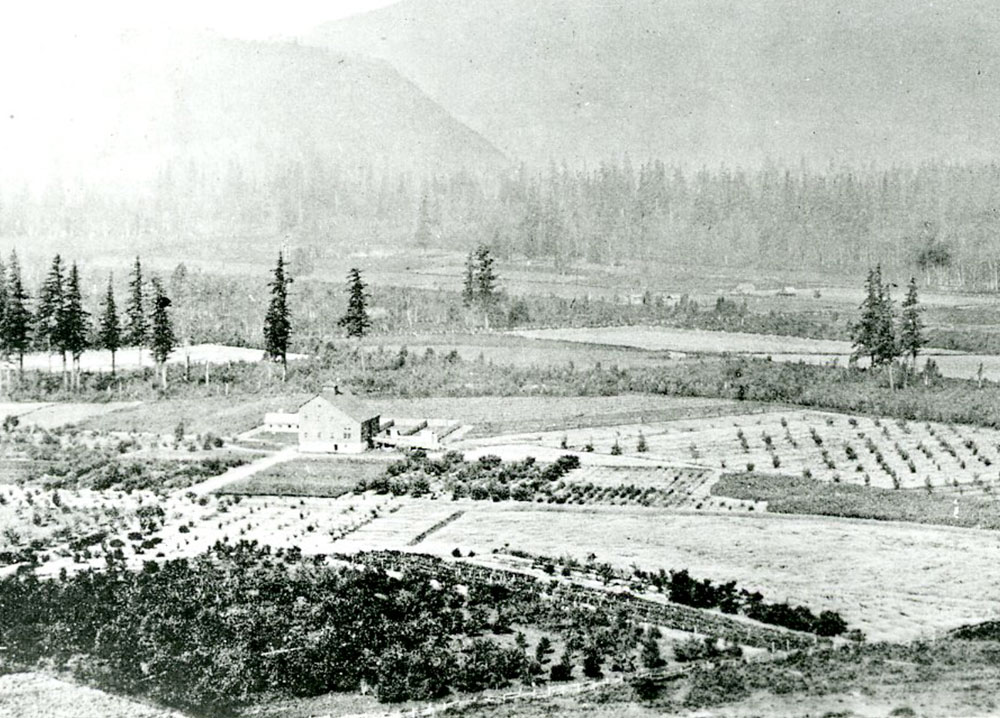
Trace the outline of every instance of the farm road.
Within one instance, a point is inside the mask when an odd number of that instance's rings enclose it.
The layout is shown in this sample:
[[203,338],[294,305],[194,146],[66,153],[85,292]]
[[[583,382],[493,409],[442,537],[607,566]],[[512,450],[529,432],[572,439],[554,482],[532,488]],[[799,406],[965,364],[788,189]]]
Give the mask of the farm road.
[[180,494],[191,492],[197,495],[205,495],[213,492],[231,482],[247,478],[259,472],[270,468],[276,465],[290,460],[298,456],[298,446],[292,446],[253,462],[233,468],[220,475],[213,477],[184,489],[180,489],[175,493]]

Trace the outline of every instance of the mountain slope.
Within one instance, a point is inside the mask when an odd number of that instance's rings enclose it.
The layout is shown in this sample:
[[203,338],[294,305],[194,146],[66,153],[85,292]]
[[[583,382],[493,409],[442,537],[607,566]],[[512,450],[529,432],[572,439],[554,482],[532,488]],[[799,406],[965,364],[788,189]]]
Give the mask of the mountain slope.
[[497,165],[506,161],[495,147],[454,118],[384,62],[299,45],[254,43],[208,37],[156,37],[143,34],[93,44],[81,43],[73,66],[51,66],[34,76],[21,89],[0,99],[6,121],[0,139],[5,174],[14,178],[32,175],[96,178],[125,185],[154,175],[166,165],[192,160],[204,165],[237,163],[247,169],[313,155],[323,156],[343,167],[370,166],[424,172]]
[[561,0],[406,0],[397,5],[318,27],[309,42],[386,59],[458,117],[513,156],[536,161],[595,159],[626,152],[696,163],[757,163],[766,159],[790,161],[907,162],[938,158],[995,159],[1000,117],[1000,16],[988,2],[934,3],[923,0],[811,0],[613,0],[591,3]]

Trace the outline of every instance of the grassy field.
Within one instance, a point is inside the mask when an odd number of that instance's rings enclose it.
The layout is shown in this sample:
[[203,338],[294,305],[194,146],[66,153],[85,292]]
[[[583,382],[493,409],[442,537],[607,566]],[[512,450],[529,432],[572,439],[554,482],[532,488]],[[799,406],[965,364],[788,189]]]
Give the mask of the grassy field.
[[635,565],[646,570],[687,568],[692,574],[719,581],[734,580],[751,590],[759,590],[772,599],[839,611],[852,627],[859,627],[873,639],[906,640],[996,615],[1000,589],[1000,570],[994,545],[975,530],[808,517],[774,516],[755,513],[686,514],[657,509],[613,507],[561,507],[557,509],[532,505],[457,502],[466,514],[421,542],[421,550],[448,555],[456,547],[482,554],[504,547],[552,556],[570,555],[582,561],[590,553],[623,569]]
[[145,704],[133,698],[126,698],[38,673],[15,673],[0,676],[0,715],[4,718],[15,718],[21,716],[46,716],[50,718],[142,718],[177,718],[177,711]]
[[485,436],[513,432],[538,431],[632,423],[636,421],[678,419],[689,417],[712,416],[734,412],[759,410],[759,406],[749,402],[636,394],[599,397],[478,397],[410,399],[370,399],[369,404],[384,416],[418,417],[432,419],[450,419],[474,426],[470,436]]
[[848,354],[853,350],[849,341],[820,340],[768,335],[645,326],[620,326],[616,327],[525,330],[510,333],[519,337],[634,348],[652,351],[668,351],[710,353],[759,353]]
[[262,423],[264,414],[271,411],[286,410],[294,411],[310,397],[304,394],[291,394],[282,396],[214,396],[210,398],[172,399],[147,402],[88,419],[79,423],[84,428],[99,431],[169,434],[173,432],[178,423],[183,422],[186,433],[193,434],[212,432],[217,435],[232,436],[254,428]]
[[359,480],[369,480],[384,473],[386,462],[335,458],[331,459],[301,459],[277,465],[250,477],[229,484],[217,492],[221,494],[272,496],[303,496],[336,498],[352,490]]
[[[584,352],[596,353],[603,346],[620,350],[624,366],[641,366],[644,359],[629,354],[628,349],[655,352],[661,360],[672,352],[718,354],[727,353],[754,356],[769,356],[773,361],[847,365],[853,348],[849,341],[821,340],[796,337],[649,326],[613,326],[596,328],[567,328],[511,331],[511,336],[550,344],[554,341],[586,345]],[[928,357],[933,358],[943,376],[964,379],[978,378],[981,365],[983,379],[1000,382],[1000,356],[984,354],[969,354],[929,348],[917,365],[921,367]],[[557,350],[540,348],[539,355]],[[530,347],[519,350],[530,356]]]
[[536,718],[562,714],[574,718],[650,718],[667,715],[703,715],[718,718],[800,718],[811,716],[830,718],[903,716],[996,716],[1000,676],[995,660],[996,644],[978,646],[964,642],[937,641],[912,647],[862,646],[856,649],[828,652],[754,664],[727,663],[717,670],[703,669],[666,685],[659,698],[642,700],[629,686],[610,686],[582,696],[541,698],[511,702],[503,706],[475,706],[457,712],[453,715],[481,718]]
[[831,483],[791,476],[726,474],[711,489],[712,495],[751,501],[767,502],[767,511],[789,514],[808,514],[945,525],[995,530],[1000,529],[1000,499],[981,495],[969,496],[952,492],[945,494],[913,490],[901,491]]
[[39,402],[1,402],[0,407],[0,417],[16,416],[22,425],[32,425],[47,429],[74,424],[84,425],[91,421],[125,409],[134,409],[139,406],[138,402],[111,402],[103,403],[81,402],[61,402],[57,403]]

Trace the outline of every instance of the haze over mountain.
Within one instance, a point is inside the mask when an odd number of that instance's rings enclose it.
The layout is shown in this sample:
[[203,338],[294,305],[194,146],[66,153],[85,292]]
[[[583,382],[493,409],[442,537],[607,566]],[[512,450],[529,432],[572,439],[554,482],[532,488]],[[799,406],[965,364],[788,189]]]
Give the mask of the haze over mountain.
[[318,155],[328,163],[347,168],[362,164],[418,173],[449,171],[468,166],[494,167],[507,161],[488,141],[460,123],[385,62],[294,44],[229,40],[207,35],[187,36],[140,33],[121,37],[79,40],[75,61],[68,66],[23,59],[33,71],[0,100],[4,121],[0,139],[0,153],[4,158],[0,176],[15,181],[101,182],[104,187],[128,188],[169,166],[182,167],[191,160],[209,173],[236,161],[247,171]]
[[595,160],[625,154],[690,163],[758,165],[769,159],[793,163],[803,158],[822,167],[828,162],[899,164],[935,159],[990,160],[997,158],[1000,125],[1000,15],[989,1],[869,0],[663,0],[405,0],[396,5],[324,25],[311,35],[308,42],[385,59],[440,103],[511,156],[533,162]]

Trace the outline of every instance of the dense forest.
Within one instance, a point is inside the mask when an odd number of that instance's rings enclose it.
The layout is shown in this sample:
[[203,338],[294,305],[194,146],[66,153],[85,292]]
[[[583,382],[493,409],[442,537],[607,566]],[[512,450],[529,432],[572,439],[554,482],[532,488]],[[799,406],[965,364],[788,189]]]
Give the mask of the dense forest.
[[416,249],[437,248],[464,252],[485,240],[499,256],[549,260],[561,268],[576,260],[606,262],[629,258],[738,267],[751,266],[840,273],[853,276],[880,262],[890,275],[918,274],[925,283],[969,290],[1000,291],[1000,166],[928,164],[916,168],[811,170],[771,167],[751,172],[723,167],[686,172],[656,160],[635,165],[627,159],[586,169],[552,165],[546,170],[467,172],[421,178],[368,166],[343,167],[317,153],[252,170],[236,162],[204,168],[193,162],[164,169],[153,186],[130,197],[56,183],[37,193],[21,187],[0,193],[0,236],[11,238],[53,237],[93,244],[124,243],[133,249],[204,236],[286,238],[300,251],[293,259],[302,267],[309,254],[362,240]]

